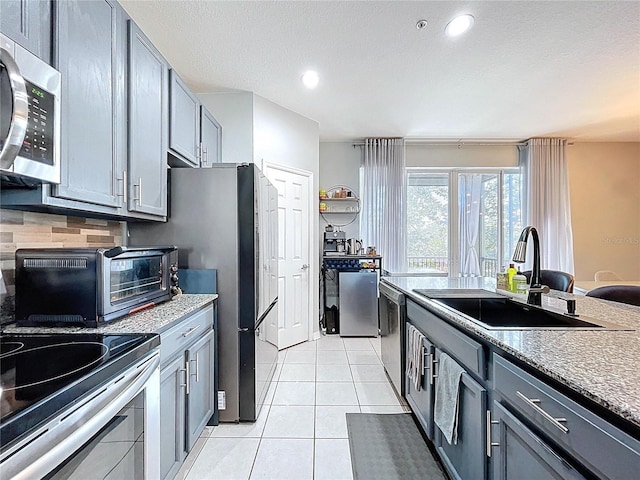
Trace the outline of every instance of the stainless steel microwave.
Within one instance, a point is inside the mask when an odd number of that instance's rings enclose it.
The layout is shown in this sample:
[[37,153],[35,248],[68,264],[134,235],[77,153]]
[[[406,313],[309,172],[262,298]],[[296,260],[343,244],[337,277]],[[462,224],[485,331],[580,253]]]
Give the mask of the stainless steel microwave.
[[156,246],[152,247],[117,247],[109,249],[70,248],[20,249],[16,250],[15,291],[15,316],[18,326],[70,326],[77,325],[94,327],[157,304],[170,299],[179,292],[177,272],[177,248],[173,246]]
[[61,74],[46,63],[8,38],[0,34],[0,174],[3,184],[31,185],[43,182],[52,183],[60,183],[61,176],[60,163],[60,108]]

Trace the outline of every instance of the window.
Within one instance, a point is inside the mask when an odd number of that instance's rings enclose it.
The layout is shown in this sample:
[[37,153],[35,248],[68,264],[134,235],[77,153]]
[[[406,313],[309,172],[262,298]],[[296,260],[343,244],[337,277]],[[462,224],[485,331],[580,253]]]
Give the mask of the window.
[[505,265],[509,262],[522,227],[522,183],[520,169],[486,170],[456,169],[446,170],[408,169],[407,178],[407,264],[409,272],[438,276],[494,276],[501,265]]

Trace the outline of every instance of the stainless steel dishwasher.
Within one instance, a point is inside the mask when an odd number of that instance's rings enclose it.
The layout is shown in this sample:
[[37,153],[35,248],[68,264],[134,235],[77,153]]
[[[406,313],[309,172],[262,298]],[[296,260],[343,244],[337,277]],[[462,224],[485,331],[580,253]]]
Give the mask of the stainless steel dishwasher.
[[405,297],[403,293],[393,288],[384,282],[380,282],[379,287],[379,309],[381,344],[381,351],[382,363],[398,394],[404,395],[404,356],[403,349],[406,308],[405,303]]

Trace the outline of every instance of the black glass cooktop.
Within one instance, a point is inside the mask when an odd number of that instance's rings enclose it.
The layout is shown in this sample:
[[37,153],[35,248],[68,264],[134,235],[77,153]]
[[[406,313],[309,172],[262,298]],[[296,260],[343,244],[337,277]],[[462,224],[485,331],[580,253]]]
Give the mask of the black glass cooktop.
[[131,334],[113,335],[91,334],[31,334],[27,335],[0,335],[0,446],[4,447],[57,412],[76,401],[89,391],[121,372],[160,343],[158,334]]

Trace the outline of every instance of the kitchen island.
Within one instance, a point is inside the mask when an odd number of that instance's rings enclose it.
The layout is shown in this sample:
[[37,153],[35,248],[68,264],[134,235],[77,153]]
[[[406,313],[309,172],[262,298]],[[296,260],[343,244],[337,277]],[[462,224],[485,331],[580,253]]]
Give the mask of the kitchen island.
[[[622,304],[586,297],[576,297],[577,314],[611,324],[614,328],[584,329],[485,329],[473,319],[427,296],[439,297],[446,288],[455,297],[457,289],[483,289],[490,297],[501,293],[525,304],[525,296],[496,290],[494,279],[407,277],[382,277],[383,282],[406,295],[407,331],[418,329],[423,335],[424,363],[417,381],[405,378],[405,396],[425,434],[432,441],[445,467],[453,478],[547,478],[552,471],[557,478],[633,478],[640,466],[640,386],[636,366],[640,357],[640,307]],[[460,383],[458,423],[459,435],[457,444],[449,443],[434,421],[434,399],[444,352],[455,359],[464,370]],[[567,311],[567,301],[544,294],[542,308],[562,314]],[[567,297],[564,293],[551,291],[558,297]],[[415,289],[427,290],[425,297]],[[411,353],[405,352],[407,363]]]

